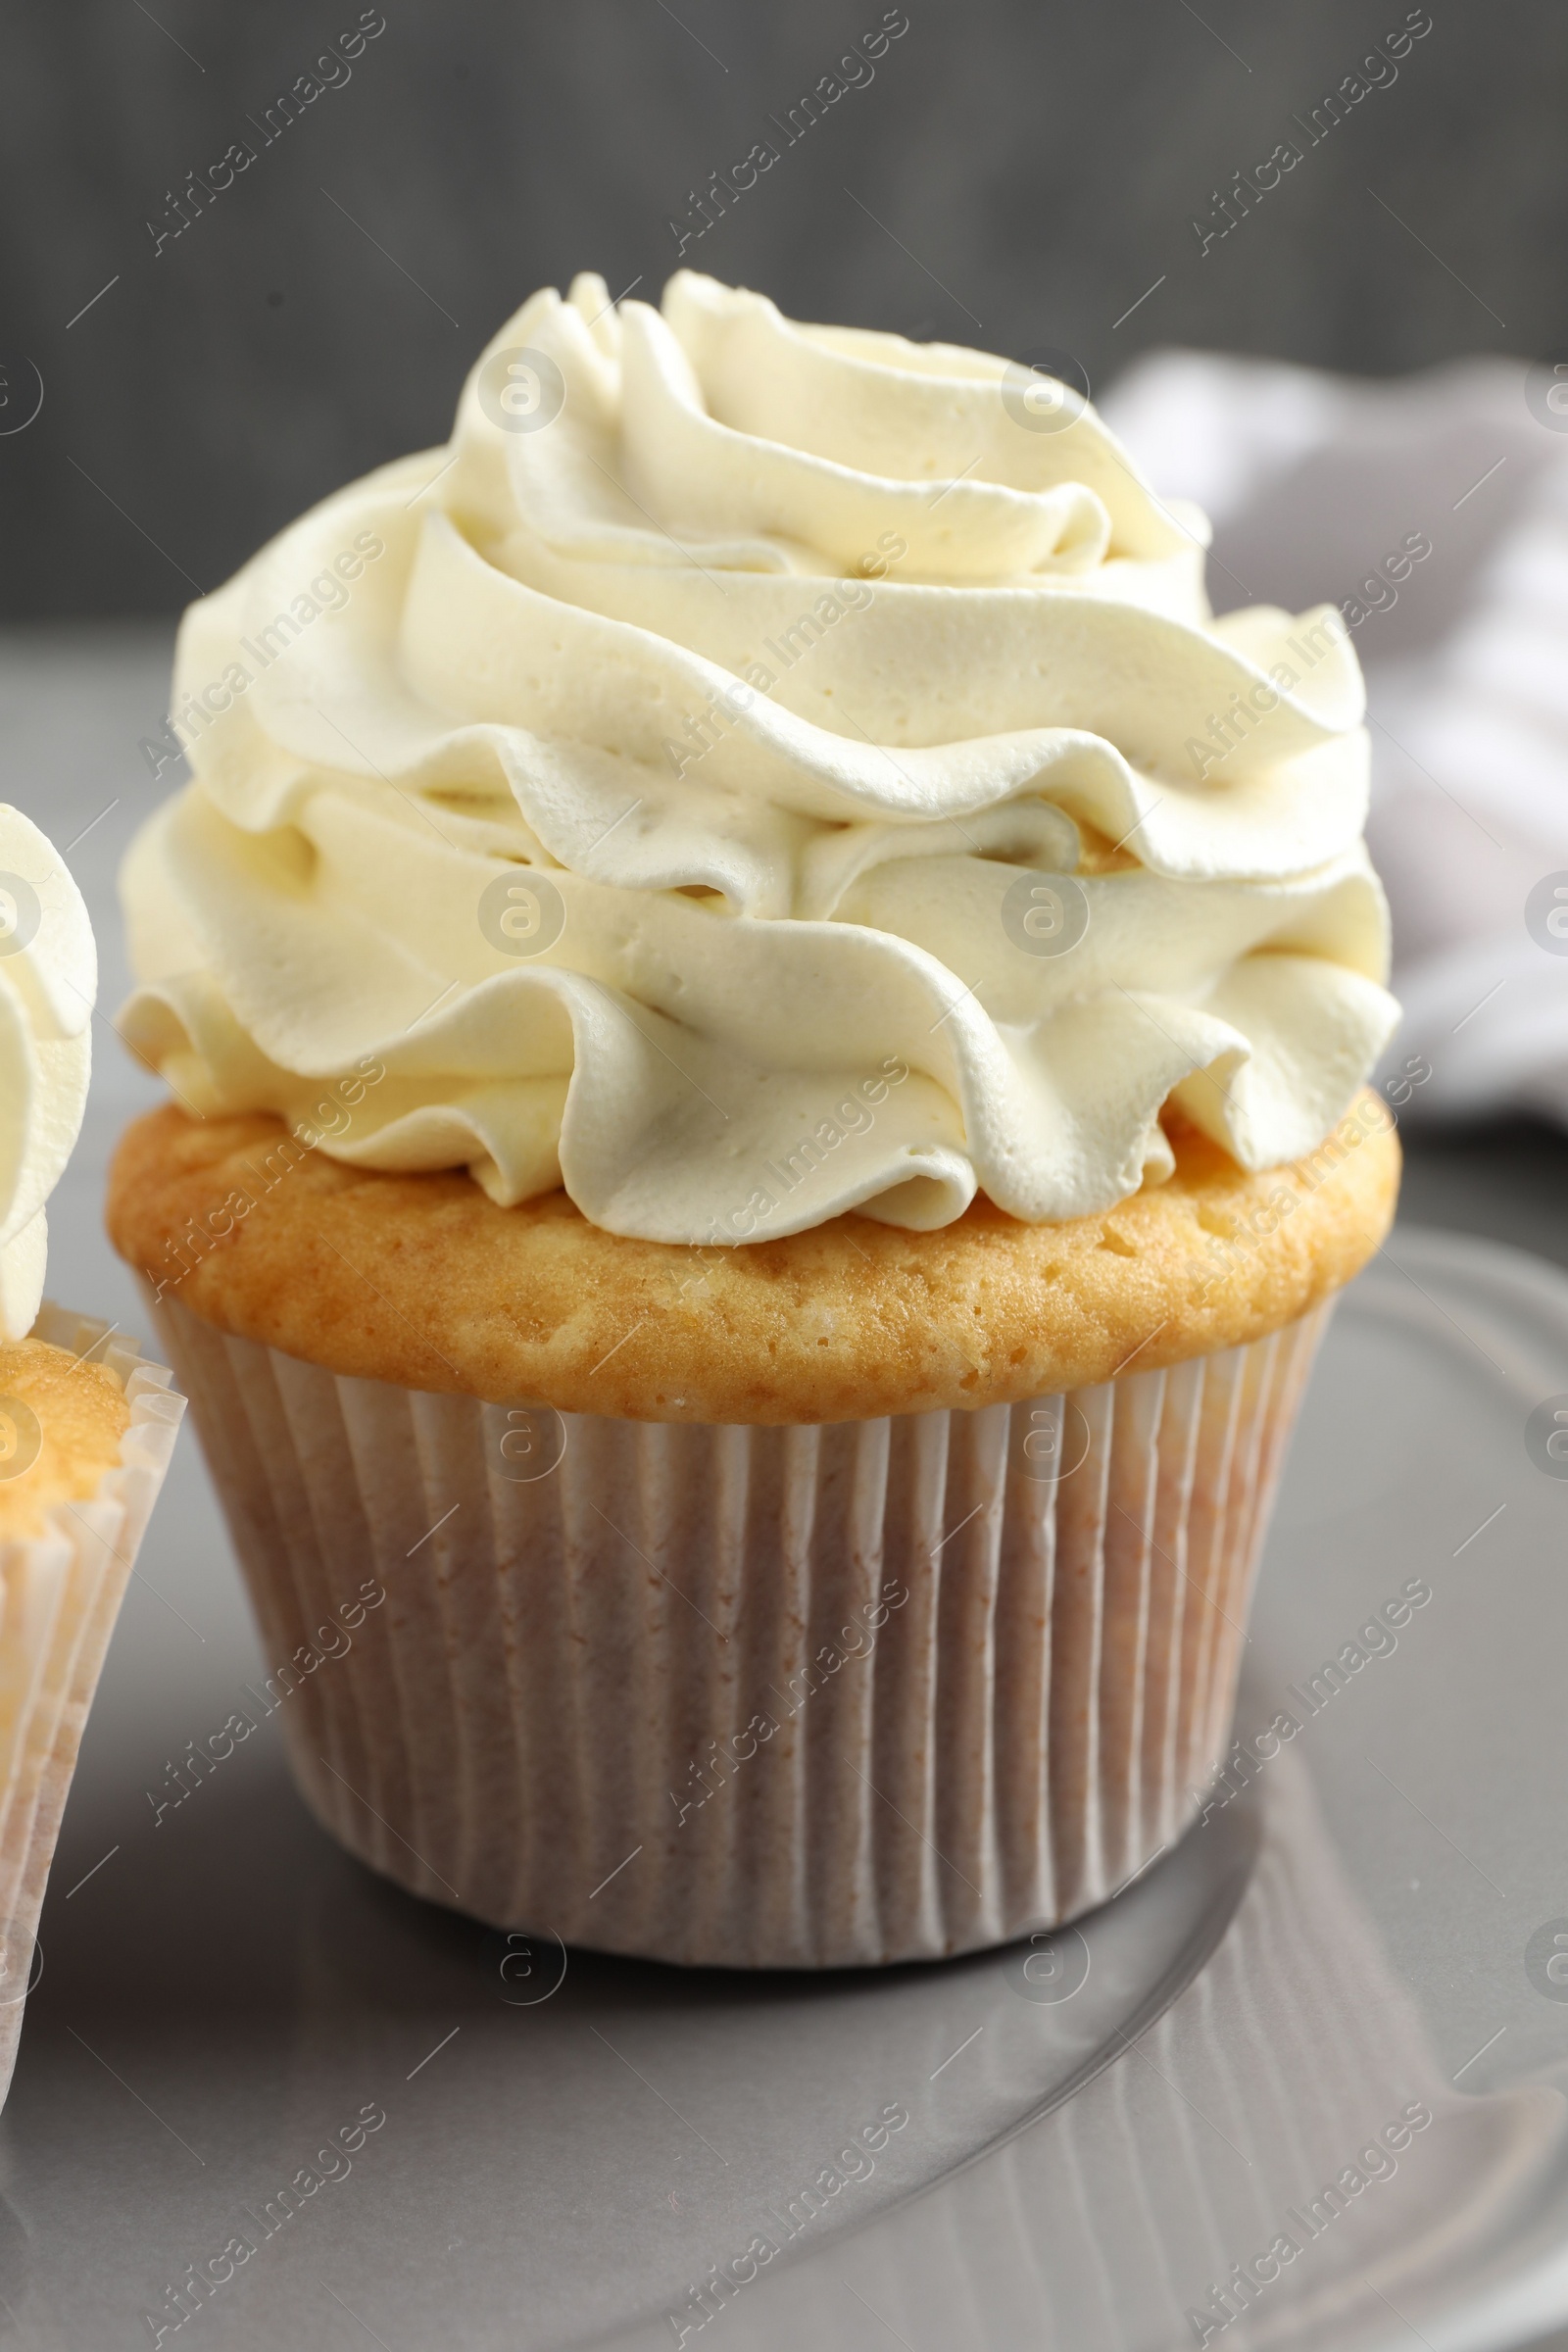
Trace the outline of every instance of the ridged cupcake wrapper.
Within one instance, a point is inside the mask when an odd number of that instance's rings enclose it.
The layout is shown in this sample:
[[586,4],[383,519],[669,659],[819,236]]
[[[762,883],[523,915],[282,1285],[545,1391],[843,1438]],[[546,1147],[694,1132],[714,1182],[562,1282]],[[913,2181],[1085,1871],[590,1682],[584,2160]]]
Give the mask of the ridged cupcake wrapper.
[[10,2084],[47,1879],[83,1732],[109,1642],[141,1540],[166,1473],[184,1406],[167,1369],[144,1360],[137,1346],[101,1322],[45,1303],[29,1336],[109,1367],[121,1382],[131,1409],[117,1464],[103,1475],[92,1497],[54,1508],[43,1536],[0,1541],[0,2102]]
[[1326,1308],[1251,1345],[1029,1404],[792,1428],[635,1423],[500,1405],[341,1376],[220,1331],[168,1298],[155,1310],[223,1498],[270,1659],[295,1662],[285,1735],[306,1800],[348,1848],[409,1888],[490,1921],[603,1949],[691,1964],[816,1967],[936,1957],[997,1943],[1092,1908],[1182,1832],[1228,1739],[1249,1592],[1289,1431]]

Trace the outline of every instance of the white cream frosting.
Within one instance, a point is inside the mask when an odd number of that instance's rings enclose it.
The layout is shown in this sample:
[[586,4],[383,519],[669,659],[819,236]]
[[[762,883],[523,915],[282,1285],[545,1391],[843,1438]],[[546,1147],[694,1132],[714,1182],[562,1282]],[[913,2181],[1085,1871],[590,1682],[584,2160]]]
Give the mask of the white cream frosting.
[[17,808],[0,804],[0,1331],[7,1340],[25,1337],[36,1316],[43,1292],[47,1244],[45,1202],[62,1173],[80,1130],[90,1071],[90,1023],[96,990],[96,950],[86,909],[76,885],[45,835]]
[[[320,1145],[345,1161],[397,1170],[465,1166],[503,1204],[564,1185],[585,1215],[612,1231],[697,1245],[794,1232],[851,1208],[914,1229],[954,1220],[978,1191],[1031,1222],[1103,1210],[1173,1166],[1158,1113],[1173,1098],[1250,1170],[1288,1161],[1323,1141],[1393,1030],[1385,904],[1362,846],[1368,773],[1360,675],[1338,616],[1250,609],[1215,622],[1202,592],[1203,517],[1158,501],[1091,408],[1068,391],[1034,413],[1001,358],[784,319],[769,301],[683,271],[656,310],[579,277],[567,301],[542,291],[500,331],[465,387],[450,447],[386,466],[312,511],[183,619],[172,710],[195,778],[143,827],[122,878],[138,985],[122,1027],[195,1107],[313,1118],[324,1079],[365,1067],[376,1077]],[[1017,911],[1044,873],[1081,935],[1066,953],[1039,954]],[[497,927],[509,880],[530,896]]]

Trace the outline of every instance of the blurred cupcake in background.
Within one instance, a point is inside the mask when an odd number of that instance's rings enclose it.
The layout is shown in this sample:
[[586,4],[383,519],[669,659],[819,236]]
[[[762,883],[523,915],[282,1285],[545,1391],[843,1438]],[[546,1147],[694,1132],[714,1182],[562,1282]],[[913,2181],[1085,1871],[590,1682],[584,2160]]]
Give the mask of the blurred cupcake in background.
[[292,1761],[317,1813],[377,1869],[498,1924],[690,1963],[821,1965],[941,1956],[1082,1912],[1179,1834],[1227,1734],[1248,1593],[1288,1432],[1327,1303],[1387,1231],[1398,1176],[1391,1119],[1362,1086],[1394,1025],[1383,895],[1366,858],[1361,679],[1337,613],[1209,612],[1201,514],[1158,502],[1077,388],[985,354],[786,320],[768,301],[683,271],[655,310],[589,279],[533,298],[479,359],[447,448],[386,467],[321,505],[184,616],[169,726],[194,776],[142,829],[122,877],[137,986],[122,1030],[181,1098],[124,1138],[108,1214],[187,1385],[270,1646],[308,1661],[314,1627],[367,1585],[387,1594],[339,1667],[303,1667]]
[[100,1321],[45,1303],[46,1203],[79,1133],[88,1084],[97,955],[86,909],[74,882],[45,835],[16,808],[0,805],[0,2099],[11,2080],[25,1992],[36,1962],[36,1925],[83,1728],[131,1565],[169,1460],[184,1401],[171,1391],[169,1372],[143,1362],[137,1348]]

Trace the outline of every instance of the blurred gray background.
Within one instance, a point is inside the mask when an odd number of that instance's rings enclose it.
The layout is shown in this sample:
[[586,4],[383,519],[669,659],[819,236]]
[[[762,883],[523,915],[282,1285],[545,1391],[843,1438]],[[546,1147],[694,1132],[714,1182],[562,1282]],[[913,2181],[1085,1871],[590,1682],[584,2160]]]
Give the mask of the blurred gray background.
[[[1075,354],[1098,395],[1144,350],[1185,344],[1390,375],[1482,350],[1524,358],[1568,347],[1567,12],[1547,0],[1504,0],[1487,9],[1352,0],[800,0],[788,10],[718,0],[585,0],[549,12],[485,0],[274,1],[248,11],[214,0],[36,0],[0,18],[0,515],[9,560],[0,571],[0,720],[9,732],[11,789],[81,869],[118,1002],[115,866],[135,825],[161,794],[135,745],[163,720],[173,616],[312,502],[379,462],[445,438],[464,372],[485,339],[533,289],[589,267],[650,298],[681,262],[769,291],[788,312],[1032,355],[1047,345]],[[1528,1120],[1410,1138],[1406,1215],[1484,1230],[1568,1259],[1568,1139]],[[1217,195],[1292,139],[1302,158],[1231,235],[1202,246],[1194,220],[1218,227]],[[695,194],[767,139],[779,161],[679,251]],[[880,25],[907,24],[790,144],[789,113]],[[1431,24],[1331,128],[1317,108],[1392,34]],[[106,1035],[94,1099],[111,1122],[146,1085]],[[355,54],[284,128],[275,108],[332,44]],[[1299,603],[1344,591],[1326,576],[1254,583]],[[216,194],[214,169],[239,140],[255,159]]]
[[[0,432],[6,617],[171,613],[316,498],[377,462],[443,439],[466,363],[527,292],[587,267],[653,296],[672,267],[689,192],[739,162],[884,14],[881,0],[799,0],[788,9],[712,0],[580,0],[551,11],[487,0],[387,0],[350,72],[266,145],[266,111],[360,15],[358,1],[274,0],[248,11],[217,0],[32,0],[0,26],[2,419],[43,409],[27,430]],[[1402,0],[907,0],[908,31],[681,258],[770,293],[795,316],[866,323],[1020,354],[1047,343],[1077,354],[1097,389],[1143,348],[1176,341],[1391,373],[1476,349],[1531,355],[1563,341],[1568,212],[1568,12],[1550,0],[1407,10]],[[1235,235],[1201,252],[1191,220],[1290,137],[1303,158]],[[1314,146],[1299,124],[1383,37],[1430,15],[1432,30]],[[204,177],[239,139],[257,160],[154,252],[191,172]]]

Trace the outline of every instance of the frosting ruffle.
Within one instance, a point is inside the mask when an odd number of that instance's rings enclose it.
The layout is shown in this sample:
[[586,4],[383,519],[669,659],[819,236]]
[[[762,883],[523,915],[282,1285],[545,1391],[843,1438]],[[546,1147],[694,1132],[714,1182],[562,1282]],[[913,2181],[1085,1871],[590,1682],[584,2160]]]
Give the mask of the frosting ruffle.
[[47,1238],[45,1202],[63,1172],[81,1126],[90,1070],[90,1023],[96,990],[96,952],[88,916],[77,886],[45,835],[19,809],[0,804],[0,1336],[24,1338],[37,1314],[44,1286]]
[[1252,1170],[1310,1152],[1343,1112],[1393,1027],[1385,906],[1362,848],[1367,767],[1359,672],[1336,614],[1209,616],[1201,585],[1203,518],[1158,501],[1090,407],[1062,388],[1038,416],[1000,358],[785,320],[768,301],[684,272],[651,306],[612,303],[598,278],[538,295],[497,335],[466,385],[450,448],[392,465],[318,507],[184,617],[172,715],[195,779],[143,827],[122,879],[138,981],[122,1031],[198,1107],[314,1119],[323,1081],[368,1071],[352,1108],[313,1137],[342,1159],[394,1170],[465,1165],[503,1203],[563,1184],[586,1216],[614,1231],[693,1245],[782,1235],[851,1208],[915,1229],[951,1222],[977,1192],[1032,1222],[1102,1210],[1172,1166],[1158,1114],[1172,1099]]

